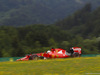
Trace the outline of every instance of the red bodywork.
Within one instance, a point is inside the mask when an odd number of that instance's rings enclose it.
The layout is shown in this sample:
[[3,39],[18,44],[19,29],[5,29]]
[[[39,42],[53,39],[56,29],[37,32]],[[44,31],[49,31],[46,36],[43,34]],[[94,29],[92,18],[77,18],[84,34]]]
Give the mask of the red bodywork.
[[[46,52],[42,53],[33,54],[27,55],[23,58],[19,59],[16,60],[19,61],[24,61],[27,60],[25,61],[29,60],[34,60],[34,56],[37,57],[35,56],[39,57],[50,58],[64,58],[71,57],[71,53],[66,52],[66,50],[59,48],[55,48],[57,49],[52,49]],[[70,48],[73,49],[74,53],[72,54],[77,53],[80,55],[81,55],[81,48],[79,47],[74,47]],[[31,58],[32,59],[30,59],[30,58]]]

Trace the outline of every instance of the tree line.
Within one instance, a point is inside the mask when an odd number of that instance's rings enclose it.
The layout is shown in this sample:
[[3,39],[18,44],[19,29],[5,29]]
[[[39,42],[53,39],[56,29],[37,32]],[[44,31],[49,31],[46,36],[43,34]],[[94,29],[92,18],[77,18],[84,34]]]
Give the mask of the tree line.
[[56,26],[52,26],[38,25],[32,25],[30,26],[20,27],[4,26],[0,26],[0,57],[12,57],[23,56],[27,54],[34,53],[36,53],[43,52],[52,48],[52,47],[57,48],[62,48],[67,50],[67,52],[70,48],[71,47],[75,46],[82,47],[82,50],[83,54],[91,54],[92,52],[92,54],[96,53],[94,54],[100,53],[100,37],[96,38],[97,37],[94,37],[90,39],[85,39],[82,37],[78,35],[77,36],[69,33],[68,31],[64,30],[63,30],[60,28]]

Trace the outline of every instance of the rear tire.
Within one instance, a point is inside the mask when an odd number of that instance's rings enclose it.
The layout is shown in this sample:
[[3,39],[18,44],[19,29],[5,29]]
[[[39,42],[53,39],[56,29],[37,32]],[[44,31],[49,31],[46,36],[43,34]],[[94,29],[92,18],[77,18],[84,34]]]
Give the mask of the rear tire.
[[79,53],[75,53],[74,52],[73,57],[80,57],[80,54]]

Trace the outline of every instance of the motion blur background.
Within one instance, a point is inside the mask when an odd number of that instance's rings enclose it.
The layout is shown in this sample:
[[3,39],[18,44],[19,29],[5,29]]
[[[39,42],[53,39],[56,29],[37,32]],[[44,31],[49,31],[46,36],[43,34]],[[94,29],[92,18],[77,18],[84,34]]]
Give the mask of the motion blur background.
[[0,57],[21,57],[26,55],[27,54],[34,53],[43,52],[52,48],[52,47],[57,48],[62,48],[67,50],[67,52],[70,48],[71,47],[77,47],[77,46],[82,48],[82,54],[100,54],[100,0],[0,0]]

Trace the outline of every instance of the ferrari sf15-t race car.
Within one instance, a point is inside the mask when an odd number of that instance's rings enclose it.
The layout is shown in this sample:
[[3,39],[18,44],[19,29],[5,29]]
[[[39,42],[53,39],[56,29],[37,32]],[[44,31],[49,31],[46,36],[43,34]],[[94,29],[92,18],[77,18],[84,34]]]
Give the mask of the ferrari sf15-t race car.
[[62,58],[75,57],[80,57],[81,55],[81,48],[79,47],[72,47],[70,50],[70,52],[67,52],[66,50],[59,48],[52,48],[52,49],[47,51],[47,52],[42,53],[30,54],[29,54],[24,57],[20,59],[17,59],[17,61],[21,61],[32,60],[43,59],[47,59],[58,58]]

